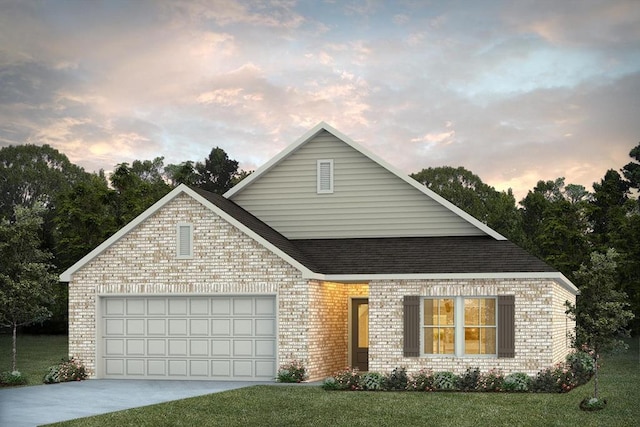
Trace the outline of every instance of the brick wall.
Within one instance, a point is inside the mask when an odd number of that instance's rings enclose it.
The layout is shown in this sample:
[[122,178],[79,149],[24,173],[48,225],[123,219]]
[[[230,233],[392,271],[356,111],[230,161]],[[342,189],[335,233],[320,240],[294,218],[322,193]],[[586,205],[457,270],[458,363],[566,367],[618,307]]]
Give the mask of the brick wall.
[[[559,330],[565,331],[565,319],[560,314],[556,301],[575,298],[554,282],[549,280],[450,280],[430,281],[424,280],[376,281],[371,282],[369,288],[370,320],[370,370],[386,372],[403,365],[409,371],[416,371],[422,368],[428,368],[437,371],[452,371],[458,373],[464,372],[468,367],[478,367],[484,371],[497,367],[506,373],[518,371],[534,374],[543,368],[551,365],[566,354],[569,349],[560,346]],[[403,353],[403,295],[412,295],[440,297],[447,296],[496,296],[501,294],[514,294],[516,299],[515,316],[515,358],[475,357],[432,356],[404,358]]]
[[[69,353],[83,361],[92,377],[96,376],[96,298],[101,295],[128,294],[135,295],[158,294],[264,294],[277,295],[279,330],[278,343],[279,359],[284,360],[292,353],[306,361],[308,354],[307,324],[309,313],[306,304],[309,294],[307,283],[301,277],[300,272],[188,196],[182,193],[74,274],[69,285]],[[194,259],[176,259],[176,224],[181,222],[193,223]]]
[[349,365],[348,345],[350,334],[348,329],[349,319],[349,302],[352,297],[368,297],[368,285],[335,283],[329,282],[309,281],[309,313],[308,326],[309,344],[308,365],[309,379],[312,380],[325,378],[336,371]]

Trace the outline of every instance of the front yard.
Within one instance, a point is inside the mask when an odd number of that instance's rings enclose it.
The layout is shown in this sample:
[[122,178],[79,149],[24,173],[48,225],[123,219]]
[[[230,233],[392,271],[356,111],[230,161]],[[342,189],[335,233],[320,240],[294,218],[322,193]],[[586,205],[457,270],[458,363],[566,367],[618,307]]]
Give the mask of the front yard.
[[[396,392],[352,392],[324,391],[320,387],[299,385],[264,385],[128,410],[56,424],[56,426],[266,426],[372,426],[428,425],[435,426],[602,426],[636,426],[640,417],[640,355],[637,338],[630,342],[631,347],[626,353],[608,357],[603,364],[601,374],[601,395],[610,401],[605,410],[598,412],[582,412],[578,407],[580,400],[592,392],[592,382],[565,394],[508,393]],[[65,354],[58,355],[62,348],[59,337],[22,337],[21,356],[18,364],[30,375],[30,384],[36,384],[49,365],[57,363]],[[0,335],[2,369],[8,369],[10,342]],[[47,361],[36,362],[37,357]]]

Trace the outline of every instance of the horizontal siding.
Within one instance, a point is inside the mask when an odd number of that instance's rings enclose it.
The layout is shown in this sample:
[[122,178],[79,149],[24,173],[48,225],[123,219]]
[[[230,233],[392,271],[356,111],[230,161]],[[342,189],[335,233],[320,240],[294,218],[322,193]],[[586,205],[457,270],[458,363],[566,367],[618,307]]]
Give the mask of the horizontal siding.
[[[412,236],[450,236],[483,235],[483,232],[405,182],[394,174],[329,133],[322,132],[282,161],[250,185],[232,196],[232,200],[290,239],[307,238],[397,237]],[[316,162],[321,159],[334,159],[334,194],[316,194]]]

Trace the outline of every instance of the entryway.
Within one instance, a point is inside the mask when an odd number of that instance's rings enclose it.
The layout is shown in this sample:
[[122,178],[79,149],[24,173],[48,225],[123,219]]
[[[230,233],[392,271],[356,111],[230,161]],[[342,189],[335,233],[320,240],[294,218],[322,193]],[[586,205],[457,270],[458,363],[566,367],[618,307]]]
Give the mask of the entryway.
[[351,332],[352,339],[351,346],[351,367],[356,368],[361,371],[368,371],[369,326],[369,307],[367,298],[353,298],[351,304],[352,310],[351,317],[352,321]]

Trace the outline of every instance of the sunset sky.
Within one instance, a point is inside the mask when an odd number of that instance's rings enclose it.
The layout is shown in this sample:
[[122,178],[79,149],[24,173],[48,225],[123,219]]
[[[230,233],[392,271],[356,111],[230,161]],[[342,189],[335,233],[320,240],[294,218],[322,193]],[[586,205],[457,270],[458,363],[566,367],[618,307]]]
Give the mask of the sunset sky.
[[50,144],[88,171],[110,170],[119,163],[164,156],[165,164],[203,160],[215,145],[221,147],[247,171],[260,166],[319,122],[325,121],[407,174],[436,166],[464,166],[501,191],[512,187],[519,201],[538,181],[566,177],[566,181],[590,188],[609,168],[619,169],[630,161],[629,151],[640,142],[640,0],[486,1],[295,1],[291,0],[233,1],[229,0],[195,1],[56,1],[0,0],[0,147],[21,144]]

